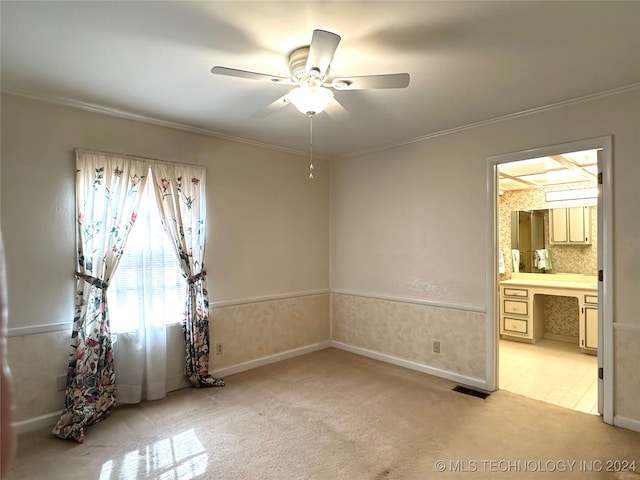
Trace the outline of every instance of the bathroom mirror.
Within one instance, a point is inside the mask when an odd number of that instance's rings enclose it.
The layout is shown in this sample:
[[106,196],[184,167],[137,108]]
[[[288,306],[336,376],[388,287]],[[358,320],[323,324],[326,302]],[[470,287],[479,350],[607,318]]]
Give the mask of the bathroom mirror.
[[539,273],[543,271],[534,266],[534,255],[536,250],[545,248],[545,215],[548,215],[548,210],[520,210],[511,212],[511,246],[512,250],[519,250],[520,254],[520,272]]

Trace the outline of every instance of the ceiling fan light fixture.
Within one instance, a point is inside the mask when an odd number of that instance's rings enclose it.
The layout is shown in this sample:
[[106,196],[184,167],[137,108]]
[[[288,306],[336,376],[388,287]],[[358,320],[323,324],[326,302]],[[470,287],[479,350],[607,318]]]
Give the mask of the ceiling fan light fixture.
[[296,107],[297,110],[304,114],[317,114],[323,111],[332,100],[334,97],[333,93],[328,89],[320,86],[302,86],[294,89],[286,96],[287,100]]

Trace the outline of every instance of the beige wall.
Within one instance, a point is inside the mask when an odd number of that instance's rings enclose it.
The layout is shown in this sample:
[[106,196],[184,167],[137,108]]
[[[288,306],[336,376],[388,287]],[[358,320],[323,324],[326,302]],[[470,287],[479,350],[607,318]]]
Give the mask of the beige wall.
[[[10,95],[2,95],[2,154],[1,221],[7,256],[9,315],[9,360],[17,387],[18,421],[62,409],[62,394],[56,391],[56,376],[65,373],[69,342],[64,340],[72,324],[75,256],[74,165],[73,148],[97,149],[201,165],[207,168],[208,204],[208,237],[205,261],[210,299],[213,304],[213,339],[224,342],[224,356],[212,358],[213,367],[218,369],[329,339],[329,163],[318,160],[315,181],[308,180],[308,164],[305,156],[26,99]],[[260,339],[247,340],[253,331]]]
[[[456,340],[455,335],[464,335],[468,326],[475,338],[477,329],[471,318],[468,325],[460,326],[458,307],[485,311],[488,287],[487,258],[492,248],[486,241],[491,227],[487,221],[487,157],[608,135],[613,135],[613,221],[615,290],[613,296],[615,314],[614,321],[627,330],[640,332],[640,244],[640,222],[638,218],[640,167],[640,88],[631,90],[457,131],[399,147],[334,162],[332,166],[332,236],[332,291],[345,295],[362,295],[363,301],[345,314],[332,316],[332,332],[348,332],[352,339],[378,338],[378,350],[393,344],[395,357],[411,359],[415,350],[431,352],[433,337],[419,338],[420,345],[416,346],[415,317],[397,316],[387,319],[387,323],[358,321],[362,311],[375,309],[373,297],[400,300],[406,298],[425,303],[446,303],[450,308],[440,316],[422,316],[420,326],[436,335],[450,327],[458,331],[443,342],[439,362],[455,373],[468,374],[468,344]],[[628,399],[640,397],[633,355],[621,355],[616,349],[615,415],[640,421],[640,402],[631,403]],[[636,334],[621,345],[616,337],[615,348],[640,350]],[[485,341],[470,348],[484,349]]]

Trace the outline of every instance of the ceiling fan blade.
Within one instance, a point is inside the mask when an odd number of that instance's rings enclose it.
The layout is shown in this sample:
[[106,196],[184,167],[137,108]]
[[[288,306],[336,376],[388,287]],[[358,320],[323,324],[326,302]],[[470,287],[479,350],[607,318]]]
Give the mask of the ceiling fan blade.
[[286,99],[286,94],[273,102],[266,107],[253,114],[251,117],[257,119],[263,119],[267,117],[277,111],[289,105],[289,103]]
[[349,120],[349,114],[347,110],[338,101],[335,97],[327,106],[324,111],[331,119],[336,121],[343,122]]
[[313,33],[308,55],[305,72],[309,73],[315,69],[319,72],[319,76],[321,79],[326,76],[335,52],[341,39],[340,36],[334,33],[316,29]]
[[373,89],[396,88],[406,88],[409,84],[411,76],[407,73],[400,73],[398,74],[389,74],[362,76],[342,77],[336,78],[332,80],[332,86],[337,90],[350,90]]
[[288,78],[242,70],[219,66],[214,66],[211,70],[212,74],[228,76],[253,80],[264,81],[281,84],[290,85],[294,85],[294,83]]

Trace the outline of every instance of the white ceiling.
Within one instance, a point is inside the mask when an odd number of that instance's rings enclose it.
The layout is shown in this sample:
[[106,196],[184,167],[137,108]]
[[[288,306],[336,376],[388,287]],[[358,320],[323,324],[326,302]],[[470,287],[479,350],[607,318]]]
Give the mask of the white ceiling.
[[308,120],[290,105],[263,119],[253,116],[289,90],[286,86],[213,75],[209,71],[214,64],[288,77],[287,52],[309,43],[314,28],[326,29],[343,36],[331,66],[331,76],[408,72],[412,79],[407,89],[335,92],[336,98],[349,113],[348,120],[336,121],[323,112],[314,119],[314,155],[334,158],[402,143],[447,130],[640,83],[640,2],[391,1],[241,2],[142,1],[30,2],[1,0],[1,84],[3,91],[150,119],[301,152],[308,151]]
[[556,185],[580,183],[589,183],[591,187],[596,185],[598,170],[597,161],[598,155],[597,150],[594,149],[536,158],[503,164],[498,167],[500,191],[517,190],[540,188],[552,185]]

